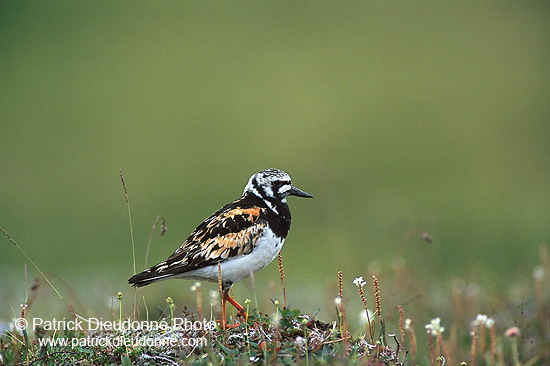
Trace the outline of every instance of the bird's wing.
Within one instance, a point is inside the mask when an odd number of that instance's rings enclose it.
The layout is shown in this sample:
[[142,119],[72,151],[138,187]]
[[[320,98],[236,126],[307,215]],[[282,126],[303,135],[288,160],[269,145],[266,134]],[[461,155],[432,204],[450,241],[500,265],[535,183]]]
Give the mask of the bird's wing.
[[265,209],[257,206],[248,207],[236,205],[237,200],[217,211],[196,228],[180,247],[166,260],[136,275],[128,281],[136,286],[142,286],[155,281],[221,262],[233,257],[249,254],[255,247],[258,239],[267,226],[265,218]]
[[192,233],[181,246],[166,260],[167,264],[189,266],[190,270],[202,267],[225,260],[232,257],[249,254],[255,246],[257,239],[265,228],[267,223],[263,216],[264,209],[257,207],[235,207],[211,216]]

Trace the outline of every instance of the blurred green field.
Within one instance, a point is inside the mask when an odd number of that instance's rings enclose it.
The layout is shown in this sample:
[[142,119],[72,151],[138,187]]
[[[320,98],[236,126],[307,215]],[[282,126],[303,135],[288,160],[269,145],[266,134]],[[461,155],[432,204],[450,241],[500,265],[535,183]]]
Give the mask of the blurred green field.
[[[131,289],[125,284],[133,269],[127,210],[118,172],[122,168],[129,193],[139,271],[142,267],[151,226],[157,214],[166,217],[169,232],[154,239],[149,264],[166,258],[209,213],[238,197],[251,174],[272,166],[289,172],[296,186],[316,196],[313,200],[289,199],[294,219],[284,250],[287,283],[297,285],[293,306],[314,312],[326,298],[327,283],[333,283],[340,269],[349,279],[375,271],[382,282],[395,257],[403,257],[422,274],[423,282],[442,281],[442,289],[457,278],[500,290],[512,278],[528,278],[538,261],[538,247],[550,239],[549,6],[546,2],[517,3],[497,0],[482,2],[359,2],[339,3],[327,1],[227,2],[166,1],[162,2],[3,2],[0,6],[0,89],[2,104],[0,116],[0,226],[12,236],[66,294],[76,291],[75,298],[88,302]],[[0,320],[6,321],[16,313],[25,293],[25,263],[30,281],[37,274],[17,248],[0,237]],[[160,297],[190,296],[187,282],[169,281],[147,291]],[[258,274],[254,285],[263,289],[278,278],[275,264]],[[420,238],[422,231],[432,235],[432,245]],[[250,281],[234,291],[249,291]]]

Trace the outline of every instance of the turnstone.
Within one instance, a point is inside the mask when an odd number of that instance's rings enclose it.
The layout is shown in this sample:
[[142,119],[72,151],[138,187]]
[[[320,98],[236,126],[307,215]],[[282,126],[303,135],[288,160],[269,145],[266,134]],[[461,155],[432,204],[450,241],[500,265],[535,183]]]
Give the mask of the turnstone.
[[278,254],[290,229],[291,215],[286,199],[290,195],[309,198],[313,196],[293,186],[289,175],[283,171],[275,169],[267,169],[252,175],[247,184],[241,197],[216,211],[198,226],[175,252],[164,261],[131,277],[128,282],[135,287],[141,287],[162,280],[173,278],[203,280],[217,282],[220,265],[222,284],[222,314],[220,324],[222,328],[226,328],[226,301],[230,302],[245,319],[247,315],[244,308],[229,295],[230,288],[235,283],[266,267]]

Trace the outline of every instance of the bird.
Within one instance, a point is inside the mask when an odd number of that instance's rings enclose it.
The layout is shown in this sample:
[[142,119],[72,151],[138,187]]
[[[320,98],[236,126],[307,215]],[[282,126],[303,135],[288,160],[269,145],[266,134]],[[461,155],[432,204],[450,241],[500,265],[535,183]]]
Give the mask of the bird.
[[142,287],[158,281],[174,278],[221,282],[222,298],[222,314],[219,322],[222,329],[227,329],[226,312],[226,302],[232,304],[243,319],[247,319],[247,314],[243,306],[233,299],[229,294],[232,285],[248,277],[270,264],[281,250],[291,226],[291,215],[287,200],[288,196],[312,198],[313,196],[293,186],[291,178],[286,172],[278,169],[266,169],[252,175],[245,186],[242,196],[224,206],[205,219],[167,259],[131,277],[128,282],[135,287]]

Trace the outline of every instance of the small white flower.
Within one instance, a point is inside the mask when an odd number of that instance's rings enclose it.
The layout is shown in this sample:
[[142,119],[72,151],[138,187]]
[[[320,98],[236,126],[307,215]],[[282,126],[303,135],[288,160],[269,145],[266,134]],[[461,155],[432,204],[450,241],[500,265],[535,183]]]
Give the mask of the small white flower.
[[404,324],[404,329],[407,330],[412,330],[412,327],[413,323],[412,319],[408,318],[406,318]]
[[489,317],[486,315],[482,314],[478,314],[475,320],[471,322],[471,327],[474,328],[478,326],[484,326],[488,328],[490,328],[494,325],[495,321],[494,319]]
[[361,277],[358,277],[353,280],[353,284],[354,284],[358,287],[363,287],[366,283],[363,279],[362,275]]
[[337,306],[340,306],[342,302],[342,299],[340,297],[336,297],[334,300],[334,304]]
[[215,305],[218,304],[219,300],[219,292],[214,290],[210,290],[209,293],[210,303],[211,305]]
[[478,314],[476,318],[479,322],[479,323],[484,324],[486,321],[488,317],[487,316],[487,315],[482,314]]
[[435,336],[442,334],[444,332],[445,328],[440,325],[441,318],[437,317],[433,319],[432,319],[430,323],[425,325],[428,334],[432,334],[430,335]]
[[533,271],[533,275],[535,279],[535,280],[540,281],[544,280],[545,274],[544,267],[540,265],[538,266],[536,266]]
[[191,291],[193,292],[197,291],[197,289],[201,287],[201,283],[197,281],[197,282],[194,283],[191,287]]
[[479,314],[475,317],[477,318],[471,323],[472,327],[480,326],[481,325],[485,324],[485,322],[487,318],[487,316],[482,314]]

